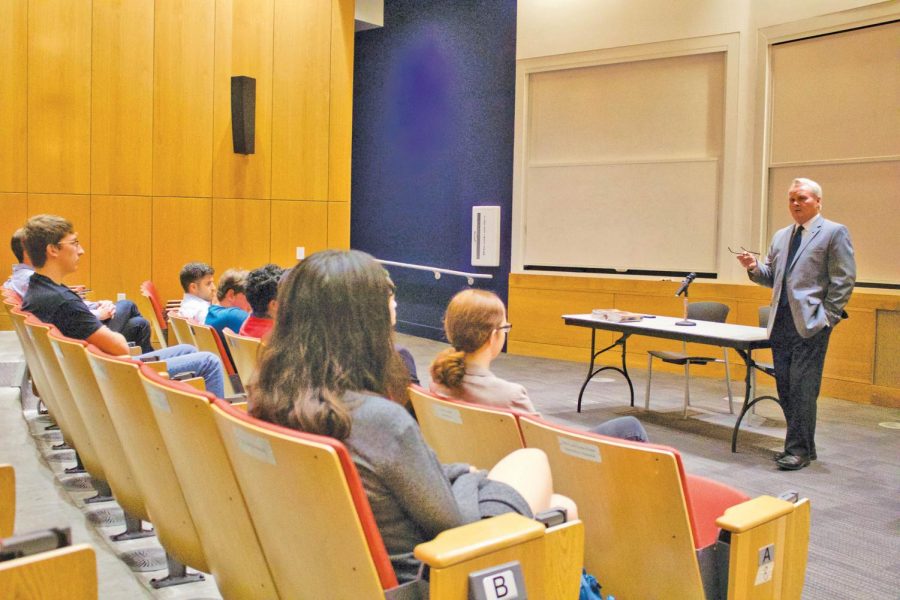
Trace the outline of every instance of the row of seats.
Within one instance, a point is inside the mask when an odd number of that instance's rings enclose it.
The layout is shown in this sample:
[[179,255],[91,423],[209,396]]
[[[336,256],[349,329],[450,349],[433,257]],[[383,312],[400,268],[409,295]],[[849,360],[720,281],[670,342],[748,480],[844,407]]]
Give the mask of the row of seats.
[[[220,357],[226,373],[225,390],[227,398],[243,393],[251,372],[247,357],[252,356],[252,363],[255,367],[255,357],[260,344],[259,340],[238,335],[230,330],[226,330],[226,334],[229,351],[227,351],[216,329],[208,325],[194,323],[172,311],[178,303],[170,303],[164,306],[154,284],[148,280],[141,285],[141,294],[149,300],[152,310],[150,322],[161,345],[166,347],[169,328],[178,343],[195,346],[198,350],[210,352]],[[244,375],[240,374],[244,364]]]
[[[69,338],[8,302],[9,311],[42,399],[93,479],[108,487],[127,515],[125,536],[146,535],[141,521],[151,522],[168,558],[169,575],[153,584],[159,586],[197,579],[186,567],[213,574],[224,598],[415,598],[418,585],[399,587],[355,467],[346,448],[336,440],[278,427],[250,417],[241,405],[232,405],[188,384],[165,378],[158,365],[110,356],[84,342]],[[584,548],[584,526],[579,520],[550,528],[518,515],[505,515],[444,532],[434,540],[416,548],[416,556],[430,567],[430,598],[467,598],[468,573],[513,561],[520,562],[531,597],[569,599],[577,596]]]
[[[679,452],[673,448],[606,437],[553,424],[535,416],[497,408],[438,398],[415,386],[410,395],[424,437],[443,463],[462,462],[487,467],[518,448],[529,447],[543,449],[549,459],[556,491],[574,499],[585,527],[585,568],[599,578],[605,590],[619,598],[800,598],[804,582],[810,525],[809,500],[763,496],[752,499],[727,485],[686,473]],[[761,563],[761,550],[773,545],[772,561]]]

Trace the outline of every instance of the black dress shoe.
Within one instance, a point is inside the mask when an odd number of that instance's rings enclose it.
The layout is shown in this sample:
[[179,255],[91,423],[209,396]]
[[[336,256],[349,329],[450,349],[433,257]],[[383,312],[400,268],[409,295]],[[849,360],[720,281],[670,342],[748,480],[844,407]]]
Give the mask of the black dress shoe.
[[780,469],[785,470],[798,470],[810,465],[810,458],[792,455],[787,455],[775,462]]
[[[772,460],[777,462],[786,456],[790,456],[785,452],[777,452],[773,454]],[[816,453],[812,453],[809,457],[812,462],[818,459]]]

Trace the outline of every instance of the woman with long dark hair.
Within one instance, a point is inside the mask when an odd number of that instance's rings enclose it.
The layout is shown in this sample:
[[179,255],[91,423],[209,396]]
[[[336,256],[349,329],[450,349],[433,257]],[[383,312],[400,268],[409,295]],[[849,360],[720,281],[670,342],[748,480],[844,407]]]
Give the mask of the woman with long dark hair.
[[399,581],[413,580],[419,568],[412,549],[443,531],[485,517],[512,511],[529,516],[553,506],[564,506],[573,517],[575,508],[569,499],[552,494],[552,482],[546,456],[532,448],[512,453],[487,473],[463,464],[441,465],[423,439],[417,424],[406,409],[408,374],[394,347],[392,321],[395,308],[393,285],[384,269],[369,255],[356,251],[323,251],[310,256],[293,269],[279,290],[276,324],[262,356],[257,378],[249,385],[251,415],[273,423],[342,440],[353,457]]

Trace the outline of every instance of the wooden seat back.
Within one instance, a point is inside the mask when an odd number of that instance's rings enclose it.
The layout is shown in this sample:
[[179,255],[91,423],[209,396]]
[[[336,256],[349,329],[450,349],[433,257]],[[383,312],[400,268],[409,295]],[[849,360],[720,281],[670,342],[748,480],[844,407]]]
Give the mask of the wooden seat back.
[[14,528],[16,508],[15,473],[13,466],[8,464],[0,464],[0,538],[7,537],[13,534]]
[[56,402],[56,408],[65,421],[59,425],[71,436],[71,443],[76,450],[87,472],[93,477],[106,482],[106,476],[100,460],[87,432],[84,417],[76,404],[49,339],[49,333],[56,328],[39,320],[32,315],[25,320],[25,325],[48,382],[52,395]]
[[50,415],[59,426],[64,440],[70,445],[74,446],[65,424],[65,416],[57,408],[56,400],[53,395],[51,386],[45,374],[43,366],[35,350],[31,335],[25,324],[26,319],[31,315],[17,308],[9,311],[10,318],[24,352],[31,377],[36,386],[42,400],[46,406]]
[[173,314],[169,314],[169,322],[173,331],[178,344],[188,344],[196,347],[197,344],[191,331],[190,322],[184,317]]
[[423,436],[442,463],[464,462],[485,469],[490,469],[501,459],[513,451],[524,447],[516,416],[513,411],[453,400],[439,398],[417,386],[409,386],[410,395]]
[[139,374],[140,363],[131,359],[112,357],[91,346],[88,351],[88,358],[109,414],[121,440],[127,440],[123,445],[127,462],[143,496],[146,507],[160,542],[167,552],[179,561],[200,571],[209,572],[209,568],[189,509],[187,505],[166,446],[159,430]]
[[[685,474],[678,451],[670,447],[621,440],[573,430],[524,415],[519,420],[527,446],[543,449],[549,458],[556,490],[574,499],[586,528],[585,569],[601,575],[605,591],[620,598],[749,598],[767,600],[798,598],[802,591],[808,551],[809,523],[809,504],[806,498],[793,502],[765,495],[750,499],[741,492],[717,481]],[[770,549],[768,565],[761,554],[762,549]],[[727,553],[728,570],[721,568]]]
[[291,594],[303,591],[314,597],[345,598],[383,598],[383,590],[396,586],[396,578],[355,468],[345,447],[334,439],[302,433],[260,421],[218,399],[213,406],[217,424],[248,507],[264,553],[277,588]]
[[567,430],[534,417],[521,417],[520,422],[526,446],[542,449],[548,455],[556,491],[572,498],[578,506],[579,516],[585,525],[585,569],[600,576],[604,592],[625,598],[705,598],[682,475],[680,458],[674,450],[648,444],[640,444]]
[[218,333],[212,326],[189,323],[191,333],[196,343],[198,350],[209,352],[220,356],[227,375],[231,375],[236,372],[230,358]]
[[228,345],[237,372],[245,388],[249,383],[258,366],[259,354],[262,347],[262,341],[256,338],[239,335],[227,328],[224,331],[225,340]]
[[217,356],[219,356],[226,374],[225,381],[225,392],[226,398],[244,390],[236,390],[234,384],[232,384],[232,379],[236,372],[230,356],[227,352],[217,331],[211,326],[192,323],[188,323],[193,339],[198,350],[209,352]]
[[200,391],[181,382],[165,379],[145,364],[139,371],[155,417],[180,482],[184,497],[190,509],[212,573],[223,596],[227,598],[270,598],[276,596],[275,585],[270,574],[252,522],[216,424],[211,405],[215,398],[212,394]]
[[96,600],[98,596],[98,583],[95,551],[88,544],[80,544],[12,560],[0,562],[0,598],[9,599],[47,599],[64,598],[68,600]]
[[74,397],[84,414],[91,417],[84,420],[85,427],[104,468],[108,483],[119,505],[129,514],[146,521],[150,520],[144,501],[144,497],[132,473],[130,464],[126,458],[122,442],[103,399],[94,374],[88,361],[87,350],[90,346],[86,342],[66,337],[57,331],[51,331],[50,340],[59,359],[61,367]]
[[152,327],[161,347],[167,347],[167,339],[168,327],[163,307],[163,303],[155,285],[151,280],[147,280],[140,284],[141,295],[149,301],[153,318],[150,323]]

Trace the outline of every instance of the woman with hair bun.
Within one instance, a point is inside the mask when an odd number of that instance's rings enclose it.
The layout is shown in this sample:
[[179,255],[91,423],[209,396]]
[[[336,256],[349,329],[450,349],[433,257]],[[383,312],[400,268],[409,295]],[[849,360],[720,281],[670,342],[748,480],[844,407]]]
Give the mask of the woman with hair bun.
[[[499,378],[490,371],[490,363],[500,354],[511,326],[506,319],[506,309],[501,299],[492,292],[474,289],[467,289],[456,294],[448,305],[444,320],[445,333],[452,347],[440,352],[431,365],[431,391],[440,395],[479,404],[512,409],[538,414],[523,386]],[[647,434],[640,422],[632,416],[615,418],[591,429],[591,432],[618,438],[644,442],[648,441]]]
[[354,461],[399,582],[415,580],[420,565],[413,555],[415,546],[435,537],[439,532],[483,518],[513,511],[528,516],[559,505],[575,518],[575,506],[570,499],[553,494],[550,470],[546,455],[532,448],[513,452],[488,471],[478,471],[465,464],[441,465],[423,438],[417,424],[405,408],[409,375],[396,351],[393,338],[394,287],[385,270],[370,255],[356,251],[324,251],[313,254],[293,268],[279,288],[276,321],[269,343],[263,350],[257,377],[249,384],[249,413],[260,419],[302,431],[337,438],[345,444]]

